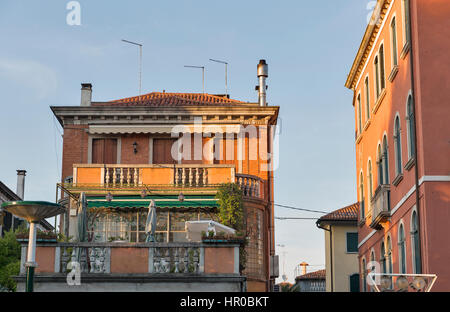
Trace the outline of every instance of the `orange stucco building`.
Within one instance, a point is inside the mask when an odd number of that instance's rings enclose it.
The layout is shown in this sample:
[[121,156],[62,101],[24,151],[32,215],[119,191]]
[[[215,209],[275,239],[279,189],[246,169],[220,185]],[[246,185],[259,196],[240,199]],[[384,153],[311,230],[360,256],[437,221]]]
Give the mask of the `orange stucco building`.
[[358,200],[361,208],[358,231],[361,290],[370,290],[366,283],[367,265],[370,261],[378,261],[384,273],[437,274],[437,279],[433,291],[450,291],[450,235],[448,229],[450,214],[450,125],[448,121],[450,114],[450,77],[447,72],[450,67],[449,51],[450,47],[450,2],[446,0],[378,0],[346,82],[346,87],[354,92],[357,187]]
[[[171,286],[165,289],[184,289],[176,286],[177,281],[192,290],[205,290],[213,283],[211,290],[270,291],[276,277],[271,266],[274,261],[273,170],[273,141],[279,106],[268,106],[265,98],[267,65],[262,59],[258,65],[259,89],[259,102],[246,102],[230,99],[228,95],[215,95],[203,93],[182,93],[154,92],[138,96],[105,102],[92,102],[92,84],[82,84],[80,106],[56,106],[51,108],[64,130],[63,138],[62,183],[58,184],[61,204],[67,206],[67,213],[61,217],[60,228],[63,233],[81,241],[81,245],[63,245],[47,251],[54,255],[50,262],[55,264],[55,274],[64,274],[70,257],[68,250],[86,250],[86,254],[93,254],[94,258],[77,254],[83,261],[82,272],[102,272],[103,285],[119,281],[122,289],[141,287],[139,283],[118,278],[117,274],[134,274],[146,284],[162,285],[160,279],[171,272]],[[241,262],[243,256],[233,244],[217,245],[191,240],[186,222],[218,221],[218,204],[215,195],[221,183],[237,183],[243,191],[244,221],[244,234],[248,239],[245,262]],[[80,240],[80,197],[83,192],[86,196],[87,210],[87,238]],[[149,240],[146,224],[149,204],[153,200],[156,205],[156,228],[154,236]],[[186,274],[196,273],[188,283],[206,282],[200,287],[186,286]],[[141,290],[153,291],[152,285]],[[101,265],[94,266],[92,261],[97,261]],[[95,285],[91,289],[104,290]]]

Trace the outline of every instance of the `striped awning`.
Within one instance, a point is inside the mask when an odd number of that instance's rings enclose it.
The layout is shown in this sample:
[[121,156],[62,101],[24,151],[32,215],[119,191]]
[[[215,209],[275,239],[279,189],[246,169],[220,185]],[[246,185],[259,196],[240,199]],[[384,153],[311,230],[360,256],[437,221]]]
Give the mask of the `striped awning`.
[[160,195],[162,196],[153,195],[142,198],[139,196],[115,196],[111,201],[107,201],[105,197],[88,197],[88,208],[95,208],[148,208],[151,200],[155,200],[157,208],[218,208],[217,200],[212,196],[201,196],[191,195],[193,196],[186,195],[184,201],[179,201],[177,195]]
[[164,134],[179,133],[239,133],[241,129],[240,125],[91,125],[89,128],[89,134],[120,134],[143,133],[145,134],[150,133]]

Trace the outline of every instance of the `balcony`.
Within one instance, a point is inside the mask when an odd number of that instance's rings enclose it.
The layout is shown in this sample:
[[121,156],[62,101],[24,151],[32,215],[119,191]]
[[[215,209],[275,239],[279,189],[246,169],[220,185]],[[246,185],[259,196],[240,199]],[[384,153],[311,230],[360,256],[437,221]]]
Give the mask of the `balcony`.
[[188,164],[160,165],[154,164],[134,165],[112,164],[75,164],[73,167],[73,178],[72,182],[60,184],[64,189],[74,193],[83,191],[94,193],[101,193],[111,191],[119,191],[124,194],[128,193],[132,194],[139,190],[147,188],[153,191],[169,192],[178,192],[180,188],[185,192],[193,194],[198,193],[215,193],[219,185],[223,183],[236,183],[240,185],[243,191],[245,197],[254,198],[264,198],[264,189],[265,185],[263,180],[257,176],[242,174],[236,174],[234,165],[202,164]]
[[[36,251],[36,260],[38,264],[35,279],[35,291],[184,291],[245,291],[245,278],[239,274],[239,244],[233,243],[217,243],[213,245],[205,243],[113,243],[56,243],[38,244]],[[22,252],[20,274],[17,278],[19,291],[24,287],[25,279],[25,258],[27,246],[22,244]],[[71,285],[67,282],[69,273],[74,275],[75,271],[80,272],[80,285]]]
[[391,214],[390,211],[390,185],[381,185],[377,187],[377,188],[371,202],[372,214],[372,221],[370,226],[375,229],[381,229],[383,224],[389,220]]

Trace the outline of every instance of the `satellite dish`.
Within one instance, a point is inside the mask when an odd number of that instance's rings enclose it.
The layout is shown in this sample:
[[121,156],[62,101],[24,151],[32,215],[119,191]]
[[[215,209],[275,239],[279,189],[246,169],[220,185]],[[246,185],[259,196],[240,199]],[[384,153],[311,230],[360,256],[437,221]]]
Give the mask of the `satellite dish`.
[[415,277],[413,281],[412,285],[416,290],[420,290],[424,288],[426,285],[427,284],[425,279],[422,277]]
[[282,276],[283,281],[286,282],[288,278],[287,277],[284,273]]

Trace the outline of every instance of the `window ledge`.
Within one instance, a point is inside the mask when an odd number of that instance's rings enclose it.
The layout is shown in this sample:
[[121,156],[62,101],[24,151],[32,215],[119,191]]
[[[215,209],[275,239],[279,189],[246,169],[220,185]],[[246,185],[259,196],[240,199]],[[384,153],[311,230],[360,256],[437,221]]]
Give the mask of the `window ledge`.
[[404,168],[409,171],[414,165],[415,163],[415,157],[411,157],[405,165]]
[[404,59],[408,53],[410,49],[410,41],[407,41],[404,45],[404,46],[401,52],[400,57],[402,59]]
[[395,78],[399,70],[399,66],[397,65],[395,65],[392,69],[392,70],[388,78],[388,79],[391,83]]
[[363,131],[367,130],[371,123],[370,119],[369,121],[368,119],[365,124],[363,129],[365,130]]
[[380,94],[378,98],[372,111],[372,114],[376,114],[377,111],[386,94],[386,88],[384,88]]
[[396,186],[403,180],[403,174],[401,173],[400,172],[392,182],[393,185]]

